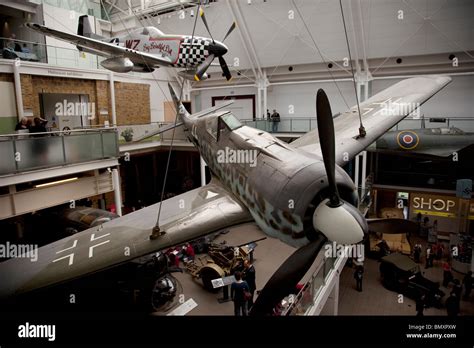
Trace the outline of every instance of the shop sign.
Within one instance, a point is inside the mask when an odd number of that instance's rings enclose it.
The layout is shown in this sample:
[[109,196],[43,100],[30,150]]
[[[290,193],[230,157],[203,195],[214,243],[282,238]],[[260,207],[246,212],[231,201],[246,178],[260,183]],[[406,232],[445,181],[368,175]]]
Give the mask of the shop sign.
[[456,217],[457,213],[457,208],[458,200],[456,197],[446,196],[439,196],[423,194],[411,194],[411,204],[412,212],[415,214],[421,213],[423,215],[430,215],[434,216],[447,217],[451,218]]

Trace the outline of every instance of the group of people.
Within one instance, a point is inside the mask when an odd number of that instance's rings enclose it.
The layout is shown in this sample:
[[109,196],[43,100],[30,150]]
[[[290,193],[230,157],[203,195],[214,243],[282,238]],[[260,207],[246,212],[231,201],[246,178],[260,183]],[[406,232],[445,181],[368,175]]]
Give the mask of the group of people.
[[[454,277],[448,260],[442,263],[443,273],[443,279],[442,283],[443,287],[448,288],[452,284],[450,295],[445,302],[446,311],[448,316],[457,316],[460,312],[460,302],[462,297],[465,301],[469,300],[472,289],[472,273],[470,270],[463,278],[462,282]],[[430,268],[434,266],[434,260],[443,260],[445,248],[441,243],[435,243],[427,247],[426,252],[426,268]],[[416,306],[417,316],[423,316],[423,311],[426,306],[426,295],[421,293],[416,302]],[[422,251],[422,246],[418,243],[414,245],[413,257],[415,262],[419,263]],[[462,294],[464,287],[464,297]]]
[[243,270],[235,272],[234,276],[236,281],[231,284],[231,297],[234,303],[234,314],[237,316],[247,316],[249,310],[253,305],[254,293],[256,289],[256,275],[255,268],[249,260],[245,260],[243,264]]
[[[454,278],[452,274],[448,262],[443,265],[444,274],[443,279],[443,286],[447,288],[452,281],[453,285],[451,290],[450,295],[445,302],[446,311],[448,316],[455,316],[459,315],[460,311],[460,305],[461,297],[465,300],[469,300],[470,294],[472,290],[472,271],[467,272],[463,279],[462,286],[459,280]],[[423,316],[423,312],[426,305],[426,295],[421,293],[416,302],[416,306],[417,316]],[[462,295],[463,286],[465,290],[463,298]]]
[[277,109],[273,109],[273,113],[271,115],[268,109],[267,110],[267,121],[272,122],[272,131],[273,133],[278,132],[278,127],[279,123],[281,120],[280,118],[280,114],[275,110]]
[[29,119],[25,117],[22,117],[19,123],[15,126],[15,131],[27,131],[30,133],[43,133],[47,132],[46,125],[48,121],[42,118],[36,117],[34,119],[32,123],[30,119]]

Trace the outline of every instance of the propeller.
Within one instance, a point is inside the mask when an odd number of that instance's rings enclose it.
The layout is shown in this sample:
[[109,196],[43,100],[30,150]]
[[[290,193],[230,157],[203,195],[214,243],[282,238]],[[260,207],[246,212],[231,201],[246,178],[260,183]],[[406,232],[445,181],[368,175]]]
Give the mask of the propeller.
[[226,63],[226,62],[222,56],[220,56],[218,57],[220,65],[224,75],[225,76],[227,81],[231,80],[232,79],[232,75],[231,74],[228,66]]
[[202,77],[207,70],[211,64],[215,57],[215,55],[211,53],[201,64],[199,64],[196,70],[195,75],[194,77],[195,81],[199,81],[203,78]]
[[386,234],[391,234],[406,233],[412,235],[418,232],[419,227],[417,223],[413,221],[399,218],[378,218],[376,219],[367,219],[368,226],[370,232]]
[[285,261],[272,276],[268,281],[260,293],[255,302],[250,310],[249,315],[256,316],[270,315],[277,304],[286,296],[294,292],[298,283],[307,272],[313,263],[322,247],[327,240],[324,235],[318,234],[315,240],[297,250],[285,260]]
[[313,215],[313,225],[316,230],[322,233],[330,240],[342,244],[354,244],[360,242],[368,230],[367,222],[358,209],[340,198],[336,183],[335,172],[335,136],[333,118],[328,98],[324,90],[318,89],[316,103],[318,131],[321,149],[328,182],[329,198],[324,200],[317,206]]
[[204,10],[201,8],[200,7],[199,13],[202,20],[211,38],[213,43],[215,43],[214,39],[210,31],[205,15]]
[[223,43],[230,34],[236,27],[236,23],[234,21],[226,34],[222,40]]
[[234,21],[228,30],[222,42],[215,41],[213,37],[209,28],[207,20],[203,9],[201,7],[199,10],[199,14],[212,40],[212,44],[209,45],[208,50],[210,54],[197,68],[194,78],[196,81],[200,81],[214,59],[217,57],[224,76],[226,77],[227,81],[231,80],[232,78],[229,68],[224,58],[223,59],[223,55],[227,53],[227,47],[223,43],[224,41],[236,27],[236,23]]

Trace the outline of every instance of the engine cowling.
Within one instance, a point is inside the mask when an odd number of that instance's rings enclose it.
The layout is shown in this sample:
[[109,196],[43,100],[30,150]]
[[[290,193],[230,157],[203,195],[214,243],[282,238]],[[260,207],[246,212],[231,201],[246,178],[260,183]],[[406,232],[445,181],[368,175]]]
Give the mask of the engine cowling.
[[100,63],[102,67],[103,67],[114,72],[122,73],[126,73],[131,71],[134,69],[134,65],[132,61],[128,58],[124,57],[113,57],[105,60]]

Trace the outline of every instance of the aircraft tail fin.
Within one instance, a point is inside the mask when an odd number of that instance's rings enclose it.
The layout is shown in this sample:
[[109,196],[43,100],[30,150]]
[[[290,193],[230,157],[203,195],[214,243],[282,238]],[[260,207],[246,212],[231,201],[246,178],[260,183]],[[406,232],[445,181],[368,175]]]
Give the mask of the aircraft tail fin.
[[168,85],[170,92],[172,98],[176,109],[177,110],[179,111],[178,114],[181,119],[184,118],[182,117],[188,118],[191,116],[177,96],[173,88],[169,82]]
[[174,102],[175,107],[180,111],[179,113],[180,117],[185,118],[191,118],[193,119],[202,117],[227,107],[232,104],[233,104],[234,100],[230,100],[221,104],[212,107],[193,114],[191,115],[186,109],[177,96],[172,86],[168,82],[168,88],[169,86],[170,93]]
[[[77,35],[83,36],[94,39],[101,40],[105,39],[104,37],[94,33],[92,29],[91,20],[88,15],[83,15],[79,17]],[[94,20],[93,18],[92,16],[92,20]]]

